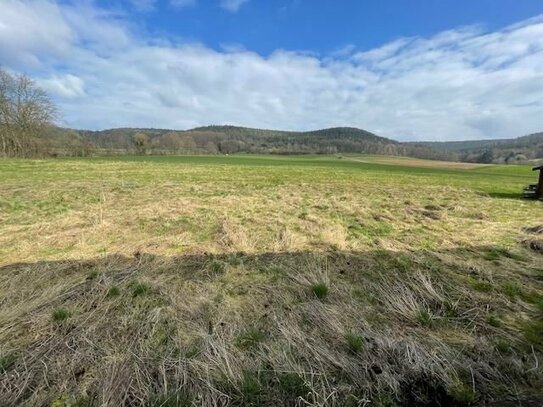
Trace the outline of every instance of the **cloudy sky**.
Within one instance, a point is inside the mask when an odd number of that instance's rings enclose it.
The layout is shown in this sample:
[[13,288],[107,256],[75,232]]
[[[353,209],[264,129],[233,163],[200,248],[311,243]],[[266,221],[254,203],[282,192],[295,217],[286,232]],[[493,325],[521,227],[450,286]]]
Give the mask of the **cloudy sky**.
[[62,125],[78,128],[149,127],[184,129],[207,124],[230,124],[264,128],[304,130],[336,126],[354,126],[400,140],[451,140],[514,137],[543,130],[543,2],[539,0],[205,0],[61,0],[0,0],[0,67],[32,76],[54,97],[62,113]]

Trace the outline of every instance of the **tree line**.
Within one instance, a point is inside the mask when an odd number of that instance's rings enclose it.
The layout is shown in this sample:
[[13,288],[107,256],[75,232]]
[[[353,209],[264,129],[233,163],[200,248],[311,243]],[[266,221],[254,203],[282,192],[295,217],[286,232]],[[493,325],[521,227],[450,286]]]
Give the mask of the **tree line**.
[[351,153],[408,156],[429,159],[454,160],[454,154],[429,147],[396,142],[359,129],[345,128],[326,129],[310,132],[284,132],[272,130],[252,129],[230,126],[210,126],[186,131],[151,129],[115,129],[100,131],[81,131],[73,136],[90,148],[77,148],[74,153],[97,154],[229,154],[243,153],[292,155],[290,154],[330,154]]

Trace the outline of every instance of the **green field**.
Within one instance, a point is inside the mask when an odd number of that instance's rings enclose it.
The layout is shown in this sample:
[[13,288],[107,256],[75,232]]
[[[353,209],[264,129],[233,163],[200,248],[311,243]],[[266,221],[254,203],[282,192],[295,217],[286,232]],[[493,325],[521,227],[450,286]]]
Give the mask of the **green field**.
[[103,406],[279,405],[320,406],[468,405],[507,400],[537,403],[543,399],[543,202],[519,199],[522,187],[536,181],[536,174],[527,166],[469,166],[392,157],[364,156],[150,156],[36,160],[0,160],[0,405]]

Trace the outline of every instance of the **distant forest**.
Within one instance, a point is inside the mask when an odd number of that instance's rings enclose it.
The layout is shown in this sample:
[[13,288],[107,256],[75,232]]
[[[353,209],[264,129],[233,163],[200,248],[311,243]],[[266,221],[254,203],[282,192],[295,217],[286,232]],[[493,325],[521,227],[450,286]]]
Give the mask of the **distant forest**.
[[402,143],[356,128],[335,128],[304,132],[295,132],[255,129],[231,126],[206,126],[184,131],[157,129],[124,128],[96,131],[66,129],[51,126],[43,130],[41,136],[34,139],[32,150],[34,156],[80,156],[133,154],[146,155],[255,153],[260,154],[347,154],[351,153],[402,156],[427,159],[481,163],[510,164],[532,164],[543,160],[543,132],[514,139],[447,142],[418,142]]
[[456,156],[456,160],[466,162],[504,164],[517,164],[534,163],[543,160],[543,132],[541,132],[513,139],[491,140],[459,141],[447,142],[432,142],[412,143],[416,145],[430,147],[442,151],[447,151]]
[[402,143],[378,136],[372,133],[354,128],[335,128],[305,132],[294,132],[254,129],[231,126],[208,126],[185,131],[154,129],[136,129],[124,128],[99,131],[74,130],[57,128],[51,128],[41,140],[41,149],[46,155],[69,156],[81,156],[113,154],[217,154],[251,153],[270,154],[322,154],[355,153],[392,155],[431,159],[456,160],[455,153],[438,150],[430,146]]

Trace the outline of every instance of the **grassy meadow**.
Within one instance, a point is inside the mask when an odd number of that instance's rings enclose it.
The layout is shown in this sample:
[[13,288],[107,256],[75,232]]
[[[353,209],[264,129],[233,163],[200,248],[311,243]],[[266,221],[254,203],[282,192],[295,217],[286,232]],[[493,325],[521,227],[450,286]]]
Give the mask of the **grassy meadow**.
[[479,405],[508,401],[535,405],[543,399],[543,202],[519,199],[522,187],[537,180],[530,167],[463,164],[377,156],[245,156],[127,157],[32,160],[0,160],[0,406],[258,406],[262,405],[317,406]]

